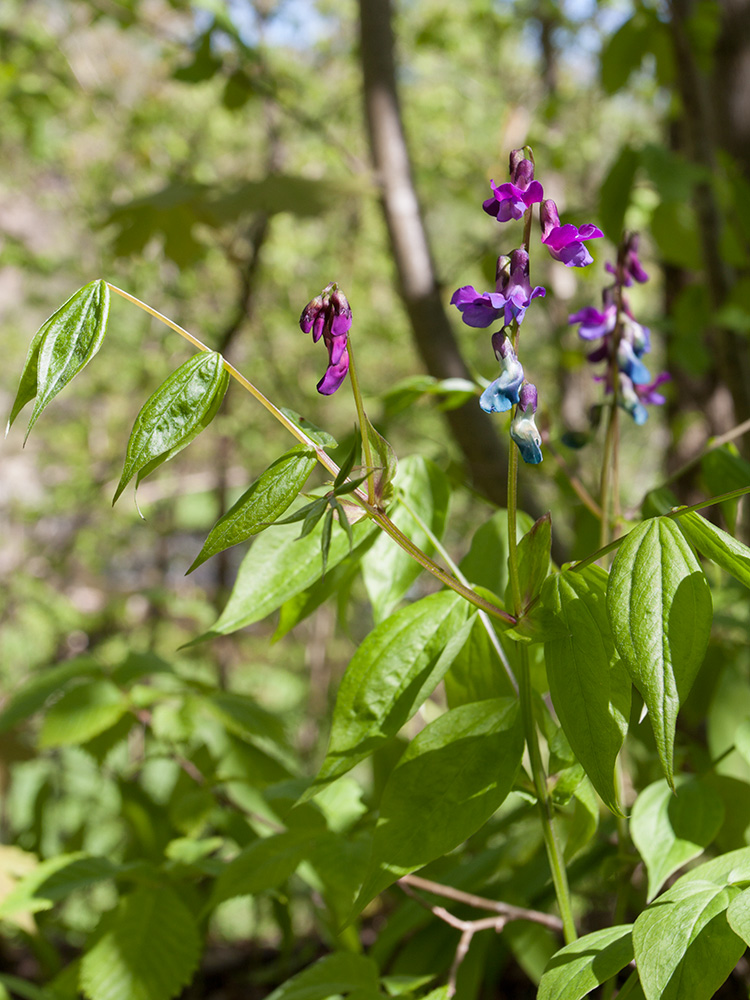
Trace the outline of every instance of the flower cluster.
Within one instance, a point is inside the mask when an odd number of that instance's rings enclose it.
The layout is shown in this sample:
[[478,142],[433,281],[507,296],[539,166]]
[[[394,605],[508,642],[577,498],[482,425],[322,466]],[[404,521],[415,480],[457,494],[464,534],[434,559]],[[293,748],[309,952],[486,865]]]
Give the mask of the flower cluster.
[[584,242],[604,235],[597,227],[588,224],[579,228],[570,224],[562,225],[554,200],[544,200],[543,186],[534,177],[534,162],[530,149],[526,147],[510,152],[509,182],[498,185],[491,181],[492,196],[483,202],[483,210],[501,222],[525,218],[524,245],[497,260],[495,291],[479,292],[471,285],[458,288],[450,302],[460,310],[464,324],[476,328],[486,328],[498,321],[503,327],[492,335],[492,345],[502,373],[481,393],[480,406],[488,413],[501,413],[516,407],[509,431],[525,462],[535,464],[542,461],[541,438],[534,419],[538,401],[536,387],[525,379],[524,370],[516,352],[519,328],[533,299],[545,296],[545,289],[539,285],[532,288],[529,273],[529,252],[528,243],[533,205],[540,204],[541,240],[553,258],[570,267],[584,267],[593,260]]
[[606,263],[606,270],[615,277],[614,283],[603,290],[603,306],[601,311],[593,307],[586,307],[568,317],[571,324],[579,324],[579,336],[586,341],[602,340],[600,345],[587,356],[590,363],[606,362],[606,374],[594,378],[605,383],[607,393],[613,392],[615,374],[617,379],[617,402],[639,426],[649,419],[645,404],[662,405],[666,400],[656,389],[671,377],[668,373],[661,373],[654,380],[641,358],[650,351],[650,331],[636,321],[622,292],[622,288],[631,286],[634,281],[642,283],[649,279],[638,258],[638,234],[626,234],[616,264]]
[[347,374],[349,366],[349,356],[347,348],[348,335],[352,322],[352,313],[348,301],[335,282],[330,282],[320,294],[307,304],[300,317],[300,327],[304,333],[312,333],[313,341],[317,343],[322,337],[329,354],[329,365],[323,377],[317,384],[318,392],[325,395],[331,395],[339,388]]

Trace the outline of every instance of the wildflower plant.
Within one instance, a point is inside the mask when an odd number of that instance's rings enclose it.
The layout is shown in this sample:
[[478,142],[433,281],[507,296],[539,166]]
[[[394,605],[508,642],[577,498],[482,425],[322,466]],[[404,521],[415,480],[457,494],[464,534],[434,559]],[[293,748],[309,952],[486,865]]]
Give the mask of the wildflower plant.
[[[699,515],[698,509],[745,495],[750,486],[622,524],[617,498],[620,409],[632,418],[632,433],[644,434],[649,407],[664,402],[658,389],[669,375],[649,372],[650,332],[635,319],[624,290],[647,280],[634,234],[623,237],[600,308],[588,305],[570,316],[600,373],[607,416],[598,501],[572,476],[571,485],[601,523],[601,548],[559,569],[551,561],[552,515],[533,521],[517,507],[519,464],[540,466],[544,445],[535,420],[540,398],[520,333],[546,295],[531,279],[533,217],[538,214],[542,245],[563,267],[586,267],[600,229],[563,223],[535,174],[529,147],[511,152],[509,180],[494,184],[482,208],[509,233],[520,223],[521,245],[501,248],[493,291],[461,286],[451,297],[466,327],[487,331],[500,372],[479,394],[478,405],[494,420],[508,422],[509,450],[507,510],[491,515],[457,564],[442,543],[451,488],[438,468],[420,455],[397,459],[366,413],[355,362],[356,314],[334,281],[303,308],[299,327],[328,350],[328,366],[316,389],[327,396],[351,382],[359,441],[339,465],[333,437],[275,403],[222,356],[133,295],[101,279],[82,288],[46,321],[32,341],[7,426],[34,401],[29,427],[103,346],[113,292],[160,320],[198,349],[146,401],[135,421],[115,499],[188,445],[215,417],[231,380],[242,386],[295,440],[216,522],[191,567],[254,537],[225,608],[198,644],[237,632],[282,609],[277,634],[285,633],[361,573],[373,607],[374,627],[356,650],[339,685],[326,753],[315,775],[287,770],[282,724],[236,693],[174,678],[172,687],[149,686],[132,666],[92,680],[90,661],[32,681],[4,706],[0,726],[8,728],[38,711],[67,720],[61,741],[91,749],[91,739],[126,739],[134,726],[144,753],[175,758],[203,804],[203,818],[142,858],[103,858],[81,849],[23,877],[0,905],[0,916],[46,909],[79,888],[109,879],[119,900],[68,975],[66,996],[82,992],[91,1000],[171,1000],[195,975],[207,919],[231,898],[272,893],[276,909],[302,885],[313,897],[331,953],[295,975],[271,997],[449,998],[461,994],[462,963],[476,934],[521,921],[532,947],[549,958],[539,982],[539,1000],[578,1000],[602,985],[605,996],[708,1000],[730,974],[749,941],[750,846],[718,840],[725,809],[717,788],[681,766],[690,746],[677,728],[678,714],[702,668],[712,624],[712,596],[701,557],[750,587],[750,549]],[[363,955],[359,927],[375,911],[373,927],[387,923],[395,905],[375,902],[394,888],[422,906],[396,912],[404,937],[428,920],[442,921],[458,934],[429,969],[392,974],[386,946]],[[598,915],[594,931],[580,919],[599,856],[614,871],[615,918]],[[161,703],[186,720],[203,706],[212,719],[204,742],[196,733],[166,745],[156,720]],[[643,704],[662,777],[641,788],[627,748],[647,754],[637,720]],[[373,802],[362,803],[350,772],[377,754],[379,773]],[[410,589],[424,568],[439,589],[415,600]],[[410,723],[441,684],[445,694],[419,728]],[[331,481],[298,501],[316,464]],[[706,849],[716,856],[672,880]],[[747,748],[747,727],[734,738]]]

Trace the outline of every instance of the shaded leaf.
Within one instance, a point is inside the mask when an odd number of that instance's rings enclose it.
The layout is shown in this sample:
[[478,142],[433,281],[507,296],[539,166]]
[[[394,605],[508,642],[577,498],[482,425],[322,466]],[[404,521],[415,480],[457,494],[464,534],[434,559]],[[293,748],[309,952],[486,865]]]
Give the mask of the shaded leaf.
[[292,831],[278,834],[257,840],[241,851],[239,855],[225,866],[214,885],[207,907],[212,909],[225,900],[244,895],[253,895],[277,887],[289,877],[311,849],[314,835],[307,831]]
[[[495,512],[489,520],[479,527],[473,535],[469,551],[459,565],[462,572],[471,583],[485,587],[501,598],[505,593],[508,583],[508,546],[507,511],[501,509]],[[517,511],[517,541],[520,542],[524,534],[533,527],[533,520],[525,512]]]
[[140,889],[121,899],[116,909],[104,918],[101,936],[81,960],[80,987],[89,1000],[169,1000],[190,982],[200,957],[200,941],[196,923],[190,912],[172,889],[160,886]]
[[461,705],[492,698],[513,697],[515,692],[506,670],[490,637],[486,626],[479,615],[472,615],[469,634],[463,646],[454,659],[444,679],[447,701],[450,709]]
[[382,797],[368,874],[355,907],[359,911],[376,895],[400,877],[451,851],[479,829],[501,804],[511,790],[521,763],[524,741],[517,701],[498,699],[461,706],[446,713],[424,728],[409,745],[388,779]]
[[100,675],[102,671],[101,666],[89,657],[77,657],[68,662],[47,668],[33,676],[11,695],[0,714],[0,733],[5,732],[41,709],[49,698],[70,680],[74,679]]
[[284,983],[269,996],[267,1000],[329,1000],[355,992],[365,1000],[376,1000],[381,996],[378,986],[378,970],[374,961],[364,956],[346,952],[339,952],[325,957]]
[[607,610],[616,647],[647,706],[659,756],[667,780],[673,786],[673,749],[677,715],[680,705],[687,695],[703,660],[709,639],[712,616],[711,594],[698,560],[683,535],[671,519],[659,517],[642,523],[635,527],[620,545],[611,570],[607,595]]
[[42,748],[82,744],[113,726],[127,711],[128,703],[121,691],[110,680],[102,679],[83,683],[66,692],[49,710],[44,718],[38,744]]

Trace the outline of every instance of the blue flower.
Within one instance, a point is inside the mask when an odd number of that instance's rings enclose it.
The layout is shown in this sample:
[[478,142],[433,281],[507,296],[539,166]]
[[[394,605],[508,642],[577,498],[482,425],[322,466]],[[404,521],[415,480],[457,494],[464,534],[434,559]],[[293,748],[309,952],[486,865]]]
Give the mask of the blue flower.
[[486,413],[499,412],[506,412],[519,401],[519,391],[524,379],[524,373],[523,368],[517,357],[510,341],[502,330],[494,334],[492,340],[495,353],[501,367],[501,375],[490,384],[483,392],[480,398],[480,406]]
[[530,464],[538,464],[542,462],[543,458],[541,447],[542,443],[541,436],[536,426],[534,416],[537,406],[537,390],[533,384],[525,382],[520,390],[518,407],[510,426],[510,436],[517,446],[525,463]]

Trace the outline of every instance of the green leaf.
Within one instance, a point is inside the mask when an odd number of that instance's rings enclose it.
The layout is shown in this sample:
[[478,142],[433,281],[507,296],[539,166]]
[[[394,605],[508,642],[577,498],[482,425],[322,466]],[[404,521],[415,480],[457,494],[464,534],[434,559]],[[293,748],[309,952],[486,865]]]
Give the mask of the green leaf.
[[69,662],[47,668],[33,676],[17,691],[11,695],[0,714],[0,733],[5,732],[32,715],[42,708],[51,695],[60,690],[69,680],[100,675],[102,671],[101,666],[89,657],[77,657]]
[[508,674],[488,633],[487,627],[482,619],[477,615],[472,615],[469,635],[444,678],[447,702],[451,709],[461,705],[493,698],[514,696],[514,690]]
[[[261,620],[299,593],[305,590],[321,577],[320,541],[321,526],[299,541],[295,525],[275,526],[261,535],[253,544],[243,560],[231,595],[221,615],[209,631],[188,645],[192,645],[220,635],[229,634]],[[328,571],[349,555],[349,542],[343,530],[334,533],[328,557]],[[352,526],[355,545],[360,543],[377,527],[368,518]]]
[[[549,571],[551,544],[551,515],[547,513],[537,520],[517,545],[521,607],[525,608],[536,598]],[[506,606],[512,607],[513,603],[509,583],[506,589]]]
[[[362,562],[363,577],[373,608],[374,619],[378,622],[383,621],[395,608],[422,571],[421,565],[384,533],[375,543]],[[450,493],[448,481],[444,474],[433,462],[420,456],[410,456],[400,462],[396,484],[398,494],[438,538],[442,536],[445,526]],[[432,544],[423,529],[405,506],[397,505],[391,515],[393,521],[418,547],[429,554],[433,551]]]
[[46,321],[32,340],[8,423],[8,430],[23,407],[36,397],[36,401],[26,434],[26,438],[45,407],[86,365],[98,351],[105,335],[109,308],[109,289],[105,281],[100,279],[85,286],[78,291]]
[[626,145],[620,151],[619,155],[612,165],[600,189],[598,207],[598,215],[605,233],[613,244],[618,244],[622,238],[625,216],[630,203],[632,190],[639,161],[639,153],[631,147]]
[[214,526],[208,536],[201,551],[189,569],[188,574],[215,554],[241,542],[261,531],[272,523],[289,507],[300,491],[316,464],[316,454],[303,446],[297,446],[273,462]]
[[745,950],[745,944],[732,930],[727,921],[726,908],[739,891],[733,887],[720,886],[702,880],[695,879],[677,883],[640,914],[633,927],[633,940],[636,964],[645,996],[649,1000],[710,1000],[730,973]]
[[721,827],[724,817],[724,805],[718,793],[698,779],[685,777],[677,779],[675,795],[666,782],[660,781],[649,786],[640,793],[633,807],[631,819],[631,833],[633,841],[646,865],[648,876],[648,900],[653,899],[669,876],[698,855],[711,843]]
[[45,715],[39,738],[39,747],[44,748],[81,744],[110,728],[124,715],[128,708],[128,703],[121,691],[110,680],[102,679],[83,683],[66,692],[50,709]]
[[435,688],[450,666],[466,639],[461,631],[457,641],[454,636],[467,616],[467,603],[452,591],[444,591],[425,598],[400,610],[375,628],[362,643],[347,668],[338,691],[328,752],[318,775],[303,797],[303,801],[311,797],[321,788],[345,773],[395,736]]
[[631,697],[630,681],[615,649],[606,610],[607,574],[601,567],[591,566],[580,572],[565,570],[549,578],[542,589],[542,602],[566,628],[568,636],[545,641],[544,650],[551,697],[560,722],[571,747],[601,798],[612,811],[620,814],[614,772],[615,764],[627,731]]
[[336,439],[330,434],[291,409],[286,407],[280,407],[281,412],[299,429],[301,430],[316,443],[325,447],[336,448],[338,445]]
[[239,855],[225,866],[215,884],[206,908],[213,909],[221,902],[238,896],[253,895],[277,887],[292,874],[309,851],[314,835],[307,831],[292,831],[278,834],[257,840],[241,851]]
[[727,919],[729,924],[732,929],[746,944],[750,946],[750,889],[745,889],[732,899],[727,909]]
[[136,488],[143,478],[164,462],[172,458],[190,443],[211,421],[217,412],[227,388],[229,376],[223,365],[223,357],[215,352],[200,352],[181,365],[149,398],[138,414],[129,439],[123,472],[113,499],[113,504],[137,472]]
[[116,909],[104,918],[101,936],[81,960],[80,988],[89,1000],[169,1000],[189,983],[198,965],[201,944],[195,920],[177,894],[170,888],[160,886],[140,889],[121,899]]
[[[708,452],[701,460],[701,472],[710,495],[720,495],[746,486],[750,480],[750,463],[739,454],[735,446],[729,443]],[[735,529],[736,514],[738,500],[721,503],[721,510],[731,530]]]
[[674,519],[683,531],[692,545],[703,555],[711,560],[746,586],[750,588],[750,549],[732,536],[693,511]]
[[539,985],[537,1000],[580,1000],[601,984],[614,976],[633,959],[632,924],[609,927],[591,933],[564,947],[553,956],[546,968]]
[[669,783],[673,786],[673,751],[677,714],[690,689],[703,660],[709,639],[712,616],[711,593],[697,558],[672,519],[659,517],[643,522],[634,528],[620,546],[612,566],[607,594],[607,610],[616,647],[647,707],[662,767]]
[[[41,863],[19,880],[0,902],[0,918],[6,919],[20,912],[35,912],[50,909],[55,901],[39,889],[46,884],[59,872],[88,857],[82,852],[69,854],[62,854]],[[7,872],[3,875],[7,878]]]
[[[460,564],[460,568],[465,577],[473,584],[485,587],[501,598],[505,593],[508,583],[508,554],[507,511],[500,509],[487,522],[479,527],[473,535],[469,551]],[[517,515],[517,541],[520,542],[524,534],[533,527],[533,520],[520,510]]]
[[340,952],[325,957],[284,983],[269,996],[266,1000],[331,1000],[355,992],[361,997],[374,1000],[381,996],[378,987],[378,970],[374,961],[367,957],[346,952]]
[[601,53],[601,81],[604,91],[610,96],[625,87],[631,74],[639,68],[646,52],[649,51],[648,39],[649,25],[640,10],[615,32],[607,42]]
[[367,417],[365,417],[366,422],[367,436],[373,452],[373,459],[376,469],[374,477],[374,489],[376,505],[384,508],[391,501],[393,494],[393,481],[397,474],[398,464],[394,450],[389,443],[373,426]]
[[451,851],[478,830],[503,802],[512,787],[521,764],[524,740],[517,701],[498,699],[461,706],[446,713],[424,728],[409,745],[388,779],[381,800],[368,874],[355,908],[359,911],[375,896],[398,878],[421,867]]

